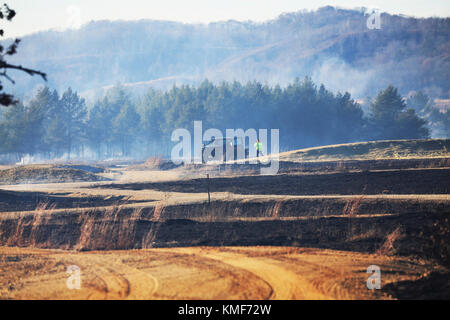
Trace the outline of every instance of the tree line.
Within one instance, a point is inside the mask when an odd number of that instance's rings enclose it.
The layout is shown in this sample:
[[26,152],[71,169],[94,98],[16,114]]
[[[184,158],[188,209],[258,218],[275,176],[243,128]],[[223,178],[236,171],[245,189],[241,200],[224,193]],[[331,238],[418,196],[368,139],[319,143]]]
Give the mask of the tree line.
[[383,90],[371,101],[367,112],[347,93],[334,93],[326,89],[324,85],[317,87],[309,77],[302,80],[297,79],[285,87],[265,85],[256,81],[243,84],[239,82],[226,82],[215,84],[206,80],[197,86],[181,85],[165,91],[151,89],[142,97],[133,97],[120,85],[108,91],[106,95],[88,108],[84,99],[70,88],[61,94],[45,86],[26,104],[20,101],[14,105],[0,111],[0,155],[18,160],[26,154],[48,158],[79,158],[104,159],[114,157],[144,157],[154,155],[169,155],[172,144],[170,140],[172,131],[177,128],[193,129],[193,120],[203,120],[203,129],[216,128],[224,131],[228,128],[255,128],[280,129],[280,149],[286,150],[321,145],[371,140],[426,138],[430,136],[431,123],[448,126],[448,114],[437,114],[433,111],[431,99],[420,92],[406,100],[401,97],[396,88],[389,86]]

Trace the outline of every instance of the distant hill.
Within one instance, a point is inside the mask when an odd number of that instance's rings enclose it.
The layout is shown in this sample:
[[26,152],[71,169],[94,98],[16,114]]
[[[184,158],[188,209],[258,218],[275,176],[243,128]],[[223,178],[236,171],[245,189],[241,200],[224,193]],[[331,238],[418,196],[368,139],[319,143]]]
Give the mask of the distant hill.
[[[448,99],[450,94],[450,18],[432,18],[422,19],[386,14],[381,14],[381,29],[368,29],[366,23],[368,16],[363,9],[353,10],[325,7],[314,11],[306,11],[284,14],[275,19],[262,23],[229,21],[206,24],[187,24],[175,22],[146,20],[132,21],[104,21],[92,22],[76,30],[39,32],[22,38],[18,53],[11,61],[43,70],[49,74],[49,85],[60,90],[70,86],[79,91],[96,95],[101,94],[101,89],[119,82],[137,90],[145,91],[148,87],[167,88],[176,83],[197,83],[205,78],[215,81],[237,81],[257,80],[271,84],[284,84],[296,77],[311,76],[315,82],[324,84],[332,90],[348,91],[358,98],[373,97],[377,91],[391,83],[399,87],[401,93],[406,94],[413,90],[423,90],[435,98]],[[18,73],[10,72],[17,82],[12,88],[16,93],[23,94],[41,84],[41,80]]]
[[280,160],[296,162],[305,161],[325,161],[348,160],[394,159],[433,158],[450,158],[450,139],[429,139],[425,140],[396,140],[376,141],[331,145],[320,147],[316,147],[297,150],[286,152],[280,154]]

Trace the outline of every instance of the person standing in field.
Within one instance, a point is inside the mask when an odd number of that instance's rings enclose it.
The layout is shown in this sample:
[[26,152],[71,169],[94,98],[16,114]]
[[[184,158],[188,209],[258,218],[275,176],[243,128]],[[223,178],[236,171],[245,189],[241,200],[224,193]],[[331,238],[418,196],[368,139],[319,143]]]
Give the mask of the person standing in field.
[[257,139],[254,145],[254,146],[256,150],[257,156],[258,158],[261,154],[261,156],[263,155],[262,152],[263,145],[262,142],[261,143],[259,139]]

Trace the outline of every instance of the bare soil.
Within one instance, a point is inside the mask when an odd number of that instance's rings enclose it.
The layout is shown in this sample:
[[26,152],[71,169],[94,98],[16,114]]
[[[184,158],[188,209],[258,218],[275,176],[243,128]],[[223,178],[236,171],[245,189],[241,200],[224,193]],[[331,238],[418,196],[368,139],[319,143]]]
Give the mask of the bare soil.
[[[413,298],[436,298],[436,290],[443,289],[449,278],[442,267],[430,264],[426,261],[342,251],[277,247],[206,247],[110,251],[72,252],[36,249],[0,247],[0,267],[3,271],[0,280],[0,299],[394,299],[404,296],[405,285],[413,292],[419,292]],[[382,270],[382,290],[367,290],[367,266],[377,264]],[[66,285],[68,275],[65,270],[73,264],[81,269],[81,289],[69,290]],[[428,270],[434,270],[430,277]]]

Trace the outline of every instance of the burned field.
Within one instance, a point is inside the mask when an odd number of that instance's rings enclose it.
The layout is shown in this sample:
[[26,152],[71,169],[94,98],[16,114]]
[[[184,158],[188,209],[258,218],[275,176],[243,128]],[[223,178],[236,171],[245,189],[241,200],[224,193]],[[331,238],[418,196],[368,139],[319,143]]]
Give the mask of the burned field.
[[109,188],[133,190],[153,189],[165,192],[183,192],[187,193],[206,192],[208,185],[216,192],[228,192],[249,195],[255,194],[268,195],[357,195],[396,194],[448,194],[450,190],[450,168],[434,168],[432,169],[388,170],[323,173],[307,174],[297,173],[262,176],[258,175],[230,177],[201,178],[178,181],[160,182],[152,183],[114,184],[101,185],[101,188]]
[[[394,298],[410,297],[404,290],[404,286],[421,288],[414,297],[435,297],[429,286],[449,279],[450,201],[448,186],[450,170],[445,159],[392,160],[348,161],[294,164],[281,162],[281,174],[268,176],[257,175],[245,168],[241,170],[219,168],[211,166],[203,168],[182,167],[166,170],[149,170],[141,166],[109,167],[119,178],[114,181],[99,181],[88,183],[56,183],[4,186],[5,191],[0,191],[0,245],[9,247],[49,249],[63,249],[69,252],[110,252],[114,250],[176,250],[181,247],[198,252],[210,247],[222,262],[229,261],[220,253],[233,247],[257,248],[262,245],[283,248],[312,248],[345,253],[348,257],[366,254],[376,260],[406,259],[408,266],[402,275],[394,272],[392,280],[382,291],[384,296]],[[350,297],[360,297],[361,292],[350,291]],[[180,268],[180,261],[175,259],[173,268]],[[444,289],[438,298],[446,297]],[[327,261],[322,261],[322,267],[328,266]],[[207,172],[211,178],[205,178]]]
[[21,166],[0,170],[0,184],[48,183],[80,182],[93,181],[104,181],[108,179],[95,174],[97,173],[104,173],[106,169],[99,167],[75,165],[29,165],[27,166]]

